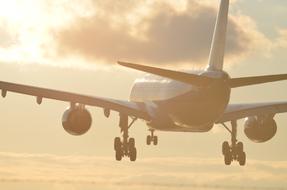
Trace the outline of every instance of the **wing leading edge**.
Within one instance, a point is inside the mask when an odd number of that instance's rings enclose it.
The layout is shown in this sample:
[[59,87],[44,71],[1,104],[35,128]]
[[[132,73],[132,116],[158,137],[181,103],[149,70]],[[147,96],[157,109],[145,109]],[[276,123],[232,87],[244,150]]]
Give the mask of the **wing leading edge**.
[[73,93],[55,90],[25,85],[18,84],[7,82],[0,81],[0,88],[2,91],[2,96],[5,97],[8,91],[18,93],[39,97],[40,99],[44,98],[51,99],[68,102],[74,103],[78,103],[91,106],[101,107],[107,109],[112,110],[142,119],[149,120],[149,114],[145,111],[144,106],[138,104],[133,102],[119,100],[90,96]]
[[271,103],[264,103],[244,104],[231,104],[226,108],[225,112],[222,116],[216,123],[222,123],[226,122],[240,119],[251,116],[265,115],[269,115],[287,112],[287,102],[275,102]]

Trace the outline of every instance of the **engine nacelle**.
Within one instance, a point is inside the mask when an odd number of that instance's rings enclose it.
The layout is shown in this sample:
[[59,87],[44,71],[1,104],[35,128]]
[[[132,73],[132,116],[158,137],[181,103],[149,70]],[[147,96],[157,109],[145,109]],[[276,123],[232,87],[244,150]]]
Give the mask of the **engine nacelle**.
[[245,135],[252,141],[258,143],[262,143],[267,141],[273,138],[275,135],[277,131],[277,125],[273,117],[248,117],[245,121],[244,128],[245,126],[244,131]]
[[73,135],[77,136],[85,134],[90,128],[92,123],[92,118],[90,112],[82,106],[80,105],[76,105],[72,107],[69,107],[64,113],[62,117],[62,124],[65,131],[72,135]]

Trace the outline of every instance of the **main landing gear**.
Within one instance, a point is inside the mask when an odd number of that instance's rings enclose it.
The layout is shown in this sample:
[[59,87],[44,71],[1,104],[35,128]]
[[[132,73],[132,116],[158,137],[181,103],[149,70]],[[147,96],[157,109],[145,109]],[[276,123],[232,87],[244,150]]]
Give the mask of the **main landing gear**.
[[155,147],[158,143],[158,137],[154,135],[154,130],[152,129],[150,129],[151,135],[148,135],[146,139],[146,143],[147,145],[151,145],[152,141],[154,146],[155,144]]
[[237,141],[237,122],[235,121],[231,121],[231,131],[223,122],[222,125],[230,132],[231,136],[231,143],[230,145],[227,141],[223,142],[222,147],[222,154],[224,155],[224,159],[225,165],[230,165],[232,161],[238,161],[241,166],[244,166],[246,163],[246,154],[244,151],[243,143]]
[[122,138],[122,140],[119,136],[114,139],[114,143],[115,157],[117,161],[121,161],[124,156],[125,158],[125,156],[130,158],[130,161],[135,161],[137,157],[137,150],[135,146],[135,139],[133,138],[129,138],[128,131],[129,129],[137,119],[138,118],[133,118],[132,122],[129,125],[128,116],[129,115],[124,114],[120,114],[120,116],[119,127],[121,128]]

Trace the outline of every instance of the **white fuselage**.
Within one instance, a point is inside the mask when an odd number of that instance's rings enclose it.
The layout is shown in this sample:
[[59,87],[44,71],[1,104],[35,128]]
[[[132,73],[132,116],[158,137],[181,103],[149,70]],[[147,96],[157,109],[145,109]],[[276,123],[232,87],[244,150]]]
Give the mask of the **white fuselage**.
[[196,74],[218,79],[210,85],[203,87],[194,86],[181,82],[153,75],[148,75],[140,79],[136,80],[132,89],[130,96],[131,101],[141,104],[148,105],[148,112],[153,119],[148,123],[149,127],[157,130],[170,131],[205,132],[210,130],[216,121],[223,113],[229,101],[230,95],[230,89],[227,84],[228,74],[222,71],[198,71]]

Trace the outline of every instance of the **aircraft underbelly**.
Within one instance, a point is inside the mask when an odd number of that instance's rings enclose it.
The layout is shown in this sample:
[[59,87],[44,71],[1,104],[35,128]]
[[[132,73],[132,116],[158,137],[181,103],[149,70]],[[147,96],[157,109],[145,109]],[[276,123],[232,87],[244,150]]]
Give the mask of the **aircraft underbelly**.
[[204,132],[208,131],[212,128],[214,123],[218,117],[222,114],[222,110],[218,106],[214,106],[195,103],[176,103],[178,104],[173,104],[167,105],[165,110],[167,110],[169,114],[169,116],[175,125],[184,128],[188,128],[198,132]]
[[[214,123],[223,113],[229,101],[230,90],[223,88],[215,90],[215,91],[211,89],[207,91],[202,91],[196,92],[192,91],[168,100],[158,102],[159,110],[166,113],[169,120],[173,122],[174,126],[172,127],[177,129],[178,131],[180,127],[183,131],[200,132],[206,132],[212,129]],[[171,128],[168,125],[167,128]]]

